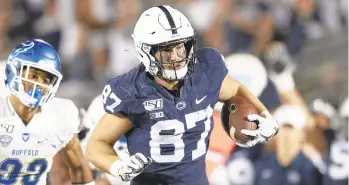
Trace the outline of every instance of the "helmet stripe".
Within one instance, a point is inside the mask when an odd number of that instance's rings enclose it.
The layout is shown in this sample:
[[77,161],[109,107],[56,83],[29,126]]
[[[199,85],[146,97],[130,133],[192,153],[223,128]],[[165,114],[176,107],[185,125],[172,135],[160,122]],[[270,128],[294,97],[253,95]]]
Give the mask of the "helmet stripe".
[[172,34],[177,34],[177,31],[175,23],[169,11],[163,6],[158,6],[158,8],[160,8],[164,13],[169,23],[171,28]]

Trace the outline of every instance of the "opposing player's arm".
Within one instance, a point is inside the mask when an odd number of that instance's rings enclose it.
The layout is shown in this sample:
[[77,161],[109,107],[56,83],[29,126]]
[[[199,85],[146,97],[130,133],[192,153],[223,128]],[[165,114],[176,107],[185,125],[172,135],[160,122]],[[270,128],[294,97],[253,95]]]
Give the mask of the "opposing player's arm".
[[75,136],[73,136],[73,137],[67,145],[63,148],[64,156],[64,160],[65,164],[69,167],[69,171],[72,183],[81,184],[94,184],[93,179],[92,172],[85,157],[81,148],[80,145],[79,139]]
[[253,94],[243,85],[241,83],[230,76],[228,75],[227,74],[222,83],[222,85],[220,90],[219,99],[221,101],[229,101],[232,97],[237,96],[239,96],[244,97],[244,98],[249,100],[257,109],[259,113],[261,113],[267,111],[266,107],[262,104],[258,98]]
[[109,172],[110,167],[113,163],[115,161],[120,159],[113,148],[114,143],[122,136],[130,130],[133,126],[132,122],[126,117],[119,113],[113,114],[106,113],[100,120],[92,133],[87,145],[86,156],[90,162],[92,162],[95,166],[104,171]]
[[61,150],[54,156],[53,161],[53,163],[48,177],[49,183],[47,184],[54,185],[71,185],[71,181],[69,173],[69,169],[64,161],[65,155],[63,150]]

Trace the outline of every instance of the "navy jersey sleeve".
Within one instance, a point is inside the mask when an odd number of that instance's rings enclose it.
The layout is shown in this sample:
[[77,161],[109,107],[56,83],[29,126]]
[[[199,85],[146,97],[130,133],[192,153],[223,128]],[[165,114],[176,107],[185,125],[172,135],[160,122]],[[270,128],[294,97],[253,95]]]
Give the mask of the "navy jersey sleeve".
[[108,81],[108,83],[104,88],[102,94],[104,110],[108,113],[111,114],[115,114],[120,113],[125,116],[128,117],[130,112],[128,106],[133,99],[133,94],[134,94],[130,84],[123,82],[122,77],[119,76]]
[[225,64],[224,57],[216,50],[212,48],[205,48],[198,50],[197,56],[198,60],[197,62],[200,62],[202,65],[206,74],[209,78],[210,82],[210,86],[214,86],[218,85],[220,87],[223,80],[226,76],[228,74],[228,70]]
[[275,110],[279,105],[280,107],[281,103],[280,99],[279,94],[275,86],[271,80],[269,78],[268,81],[267,88],[266,86],[262,93],[259,97],[260,100],[265,106],[268,110]]

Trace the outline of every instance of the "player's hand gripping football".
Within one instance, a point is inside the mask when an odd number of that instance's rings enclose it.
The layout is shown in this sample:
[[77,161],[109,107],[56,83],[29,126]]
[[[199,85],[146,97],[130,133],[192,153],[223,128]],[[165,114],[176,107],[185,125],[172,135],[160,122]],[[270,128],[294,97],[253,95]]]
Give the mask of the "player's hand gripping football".
[[237,141],[236,143],[238,146],[247,148],[255,145],[262,142],[267,141],[275,135],[276,135],[279,129],[279,127],[278,123],[267,110],[266,112],[263,112],[259,115],[255,114],[249,115],[248,116],[249,121],[254,121],[258,122],[258,129],[256,130],[247,130],[245,129],[241,130],[241,133],[248,136],[254,137],[255,138],[245,143]]
[[152,163],[152,159],[150,158],[145,157],[144,155],[140,153],[136,153],[125,160],[118,160],[113,163],[110,168],[110,172],[112,176],[118,177],[123,181],[125,182],[130,181],[135,177],[141,173],[148,165]]

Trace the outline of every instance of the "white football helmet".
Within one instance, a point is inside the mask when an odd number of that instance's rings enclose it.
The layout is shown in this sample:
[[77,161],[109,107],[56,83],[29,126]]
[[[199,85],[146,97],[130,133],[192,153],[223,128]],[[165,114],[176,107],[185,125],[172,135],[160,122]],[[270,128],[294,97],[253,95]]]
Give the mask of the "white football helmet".
[[[137,56],[142,64],[144,65],[146,71],[153,75],[169,81],[174,81],[183,79],[189,76],[192,72],[194,68],[194,63],[196,46],[195,41],[195,32],[186,16],[177,10],[167,5],[150,8],[143,12],[136,24],[132,35],[137,52]],[[165,69],[162,65],[162,61],[158,61],[155,57],[155,53],[161,48],[165,48],[169,46],[174,46],[183,42],[186,50],[186,57],[179,62],[186,61],[184,67],[177,69]]]
[[[225,63],[229,71],[228,75],[239,81],[239,82],[245,86],[257,97],[261,95],[268,84],[268,80],[267,71],[264,66],[261,60],[255,56],[251,54],[245,53],[236,53],[225,57]],[[218,102],[215,106],[215,111],[220,111],[224,103]]]
[[340,116],[343,118],[349,117],[349,102],[348,97],[347,97],[340,106],[339,111]]
[[339,114],[341,118],[342,118],[344,122],[342,123],[340,128],[341,134],[344,138],[348,139],[348,129],[349,131],[348,127],[349,123],[348,119],[349,115],[349,101],[348,96],[340,106],[339,109]]

